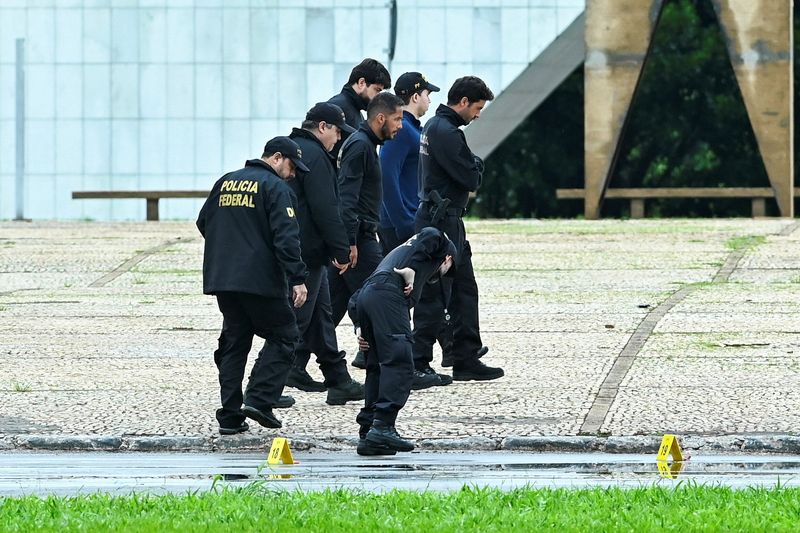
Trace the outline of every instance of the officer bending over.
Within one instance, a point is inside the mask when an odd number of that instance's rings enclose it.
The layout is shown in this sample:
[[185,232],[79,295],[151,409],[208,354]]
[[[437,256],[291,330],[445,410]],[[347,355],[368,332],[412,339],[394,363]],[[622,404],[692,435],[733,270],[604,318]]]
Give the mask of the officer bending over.
[[[201,210],[196,224],[205,241],[203,269],[203,293],[215,295],[224,320],[214,360],[218,368],[222,407],[216,411],[220,434],[234,434],[249,430],[245,416],[265,427],[280,428],[281,424],[271,410],[277,404],[291,366],[298,334],[295,318],[288,296],[291,284],[291,300],[296,309],[306,301],[306,268],[301,259],[298,227],[293,208],[293,194],[285,181],[294,177],[296,170],[307,172],[299,146],[287,137],[276,137],[267,142],[261,158],[247,161],[244,168],[225,175],[216,182]],[[266,339],[249,377],[245,399],[242,393],[242,381],[254,334]]]
[[360,438],[357,453],[361,455],[392,455],[399,451],[412,451],[415,445],[399,436],[395,428],[395,422],[399,411],[405,404],[410,394],[414,367],[411,342],[410,310],[418,300],[424,288],[437,285],[441,277],[452,267],[456,251],[455,246],[443,232],[435,228],[426,228],[388,254],[358,292],[354,294],[349,303],[349,314],[355,326],[360,328],[360,336],[368,346],[366,352],[365,406],[357,416]]
[[[334,162],[329,152],[343,133],[356,131],[346,124],[342,109],[332,103],[318,103],[308,111],[301,128],[294,128],[290,136],[301,148],[304,162],[310,171],[298,176],[289,183],[297,197],[297,217],[299,222],[302,258],[310,270],[306,282],[308,297],[306,304],[295,311],[297,323],[302,341],[296,351],[294,364],[287,380],[287,385],[307,391],[316,392],[328,391],[326,402],[332,405],[342,405],[349,401],[358,401],[364,398],[363,386],[352,379],[348,372],[343,352],[339,352],[332,315],[326,267],[331,263],[341,274],[348,269],[350,262],[350,250],[347,235],[339,213]],[[324,383],[315,382],[306,370],[310,352],[314,351],[325,379]]]

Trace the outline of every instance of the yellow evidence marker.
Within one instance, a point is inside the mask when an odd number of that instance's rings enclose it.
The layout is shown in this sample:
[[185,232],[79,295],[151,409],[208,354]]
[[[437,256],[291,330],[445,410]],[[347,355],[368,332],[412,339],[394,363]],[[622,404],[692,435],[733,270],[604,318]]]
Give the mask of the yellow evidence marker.
[[664,434],[657,456],[657,461],[667,461],[671,454],[673,461],[683,461],[683,455],[677,437],[671,434]]
[[272,444],[268,457],[267,463],[271,465],[274,464],[295,464],[290,448],[288,440],[285,438],[274,438]]
[[681,461],[676,461],[671,463],[667,463],[667,461],[657,461],[658,468],[660,476],[664,478],[673,479],[677,479],[680,473],[683,469],[685,463]]

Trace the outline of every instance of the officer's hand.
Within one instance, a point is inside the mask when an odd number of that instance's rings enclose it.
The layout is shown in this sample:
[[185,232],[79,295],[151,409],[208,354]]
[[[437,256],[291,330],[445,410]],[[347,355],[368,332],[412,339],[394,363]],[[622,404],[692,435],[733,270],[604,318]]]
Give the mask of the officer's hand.
[[357,337],[358,341],[358,346],[360,351],[365,353],[369,351],[370,347],[369,343],[362,337],[360,335]]
[[415,271],[409,267],[405,267],[401,269],[394,268],[393,270],[397,273],[401,275],[406,283],[404,287],[403,292],[406,297],[410,296],[413,291],[415,275]]
[[295,308],[299,308],[306,302],[307,296],[307,289],[305,284],[302,284],[293,286],[293,302]]
[[332,262],[333,266],[339,270],[339,275],[341,275],[345,273],[348,269],[350,265],[350,263],[346,263],[342,264],[338,262],[335,258]]
[[[354,269],[357,265],[358,255],[358,250],[356,245],[351,245],[350,248],[350,267]],[[341,271],[340,274],[342,273]]]
[[484,171],[485,166],[483,160],[478,156],[473,154],[474,163],[477,168],[478,172],[482,175]]

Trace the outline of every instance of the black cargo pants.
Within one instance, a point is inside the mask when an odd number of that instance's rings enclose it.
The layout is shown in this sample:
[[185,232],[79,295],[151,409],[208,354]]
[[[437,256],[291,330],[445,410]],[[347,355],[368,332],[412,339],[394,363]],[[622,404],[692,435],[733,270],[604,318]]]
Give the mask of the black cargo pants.
[[[470,243],[466,239],[465,230],[462,218],[456,215],[447,215],[434,226],[445,232],[455,245],[457,251],[456,268],[449,290],[449,302],[448,309],[453,327],[451,351],[454,359],[454,365],[458,366],[475,357],[482,344],[479,325],[479,296],[472,263]],[[414,308],[413,350],[415,369],[422,370],[429,367],[433,358],[432,347],[442,329],[444,322],[444,309],[448,286],[441,287],[440,283],[426,284],[423,288],[419,301]],[[415,228],[418,233],[425,227],[433,226],[428,210],[421,207],[416,213]]]
[[387,272],[377,275],[368,281],[352,298],[350,304],[351,318],[360,324],[362,337],[369,343],[370,347],[366,354],[365,406],[356,417],[361,428],[359,434],[364,435],[376,419],[393,426],[400,410],[406,403],[410,394],[414,369],[412,357],[409,301],[403,293],[404,282],[399,275]]
[[[278,400],[283,390],[294,356],[294,351],[298,336],[294,313],[287,298],[271,298],[240,292],[218,292],[216,296],[219,308],[223,315],[223,324],[214,358],[219,374],[221,408],[217,410],[216,417],[221,427],[237,427],[246,419],[240,410],[243,403],[258,409],[271,408]],[[244,397],[242,393],[242,381],[254,335],[264,338],[265,342],[252,369]]]

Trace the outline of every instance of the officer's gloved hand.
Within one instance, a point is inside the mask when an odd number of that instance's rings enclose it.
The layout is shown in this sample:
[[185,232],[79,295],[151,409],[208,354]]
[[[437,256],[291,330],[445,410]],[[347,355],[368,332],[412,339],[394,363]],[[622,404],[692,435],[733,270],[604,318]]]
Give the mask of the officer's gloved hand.
[[474,162],[477,168],[479,174],[483,174],[485,166],[483,160],[478,156],[473,154]]
[[482,183],[482,181],[484,170],[484,163],[482,159],[478,156],[473,154],[474,162],[479,175],[478,184],[479,188]]

